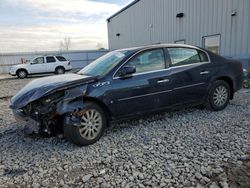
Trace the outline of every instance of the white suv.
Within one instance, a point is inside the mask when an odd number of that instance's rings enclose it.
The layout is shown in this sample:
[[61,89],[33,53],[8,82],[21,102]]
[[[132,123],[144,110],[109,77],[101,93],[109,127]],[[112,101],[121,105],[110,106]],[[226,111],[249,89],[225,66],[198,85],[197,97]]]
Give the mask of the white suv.
[[66,60],[63,56],[39,56],[41,57],[36,57],[36,58],[26,63],[13,66],[10,69],[9,74],[13,76],[17,76],[22,79],[27,77],[27,75],[36,74],[48,73],[63,74],[66,72],[64,71],[68,71],[72,69],[72,64],[71,66],[70,61]]

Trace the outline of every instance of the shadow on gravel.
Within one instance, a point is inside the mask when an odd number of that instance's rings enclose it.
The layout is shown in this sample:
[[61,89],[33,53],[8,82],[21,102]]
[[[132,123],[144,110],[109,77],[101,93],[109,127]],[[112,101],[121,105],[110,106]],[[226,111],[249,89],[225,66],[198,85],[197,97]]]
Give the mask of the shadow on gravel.
[[248,188],[250,188],[250,156],[247,160],[243,161],[242,165],[238,166],[232,165],[234,164],[229,164],[229,165],[225,167],[225,170],[229,181],[230,187]]
[[[223,187],[242,188],[250,188],[250,156],[247,157],[249,158],[244,159],[240,165],[238,163],[238,165],[230,163],[224,165],[224,173],[221,174],[217,176],[215,176],[211,179],[214,183],[213,184],[218,187]],[[225,181],[226,183],[229,186],[225,186]]]
[[28,171],[21,168],[17,168],[19,169],[4,169],[3,176],[13,176],[11,177],[15,176],[19,176],[24,174]]

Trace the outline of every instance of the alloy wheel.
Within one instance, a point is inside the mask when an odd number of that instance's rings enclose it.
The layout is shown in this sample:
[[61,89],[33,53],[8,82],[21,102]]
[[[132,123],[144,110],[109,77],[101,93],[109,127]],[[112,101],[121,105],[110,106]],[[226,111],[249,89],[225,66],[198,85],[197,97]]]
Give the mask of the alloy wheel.
[[60,70],[59,68],[57,72],[59,73],[57,74],[63,74],[64,72],[64,70],[60,68]]
[[219,107],[225,105],[228,99],[229,94],[228,93],[228,89],[224,86],[218,86],[215,90],[213,96],[213,100],[215,105]]
[[81,125],[79,128],[80,134],[84,139],[88,140],[92,140],[96,138],[100,132],[102,128],[102,117],[100,113],[96,110],[95,109],[92,109],[85,111],[81,118]]
[[26,76],[26,72],[24,71],[19,71],[18,74],[20,78],[25,78]]

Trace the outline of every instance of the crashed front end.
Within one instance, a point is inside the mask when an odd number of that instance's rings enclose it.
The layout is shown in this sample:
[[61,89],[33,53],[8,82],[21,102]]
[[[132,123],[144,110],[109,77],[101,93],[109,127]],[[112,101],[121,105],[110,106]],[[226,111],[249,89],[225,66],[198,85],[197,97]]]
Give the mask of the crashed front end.
[[31,87],[29,89],[23,88],[18,94],[11,98],[10,103],[10,107],[12,110],[16,120],[18,124],[25,126],[25,132],[29,134],[34,133],[45,133],[49,135],[52,135],[63,132],[63,126],[64,116],[75,111],[83,106],[83,97],[86,93],[88,85],[88,83],[95,80],[91,78],[86,78],[83,80],[78,81],[56,84],[50,84],[46,83],[46,85],[35,88]]
[[46,133],[50,135],[55,132],[59,130],[60,132],[59,127],[55,127],[60,123],[60,115],[57,111],[57,104],[64,99],[64,92],[58,92],[46,97],[42,98],[32,102],[23,107],[19,109],[13,109],[13,113],[17,122],[20,123],[25,126],[25,131],[30,134],[33,133]]

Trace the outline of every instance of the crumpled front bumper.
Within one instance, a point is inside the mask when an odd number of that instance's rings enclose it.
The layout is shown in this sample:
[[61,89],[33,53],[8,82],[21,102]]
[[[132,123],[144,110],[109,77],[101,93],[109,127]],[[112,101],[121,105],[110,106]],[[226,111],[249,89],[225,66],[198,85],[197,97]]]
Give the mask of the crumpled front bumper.
[[25,127],[25,129],[24,129],[26,133],[30,134],[35,133],[39,133],[40,127],[40,123],[31,118],[27,116],[20,110],[12,110],[13,112],[13,114],[17,123],[17,125],[20,125]]

